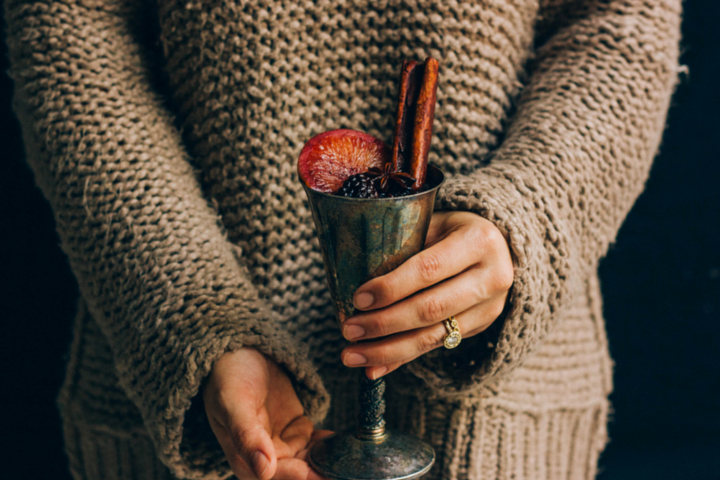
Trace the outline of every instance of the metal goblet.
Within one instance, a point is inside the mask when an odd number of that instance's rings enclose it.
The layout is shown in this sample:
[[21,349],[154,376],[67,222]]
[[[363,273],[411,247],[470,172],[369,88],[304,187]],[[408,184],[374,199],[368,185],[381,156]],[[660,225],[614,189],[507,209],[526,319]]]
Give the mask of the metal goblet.
[[[444,179],[443,172],[430,164],[427,174],[427,183],[432,187],[427,191],[404,197],[369,199],[361,199],[336,196],[315,191],[304,184],[320,241],[329,286],[340,324],[356,313],[352,299],[358,287],[374,277],[386,274],[423,249],[433,210],[436,195]],[[309,451],[309,462],[319,473],[329,478],[339,480],[407,480],[416,478],[428,472],[434,463],[435,454],[431,446],[416,437],[385,429],[384,408],[385,379],[369,380],[361,370],[360,387],[360,409],[357,429],[328,437],[314,444]]]

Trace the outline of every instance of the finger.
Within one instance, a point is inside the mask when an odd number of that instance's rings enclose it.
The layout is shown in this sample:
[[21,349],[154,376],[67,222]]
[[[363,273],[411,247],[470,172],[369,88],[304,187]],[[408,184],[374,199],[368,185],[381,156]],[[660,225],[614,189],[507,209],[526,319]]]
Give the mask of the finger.
[[273,394],[268,396],[265,401],[268,412],[272,412],[272,420],[274,425],[291,425],[298,419],[304,416],[304,409],[287,374],[283,372],[277,364],[271,362],[268,366],[268,372],[270,376],[269,384],[273,385]]
[[455,315],[489,299],[496,292],[489,292],[484,281],[488,274],[484,269],[474,267],[433,287],[386,308],[354,316],[343,323],[342,332],[346,339],[354,341],[377,338],[433,325],[451,316]]
[[475,324],[475,328],[471,329],[470,328],[465,337],[470,338],[486,330],[496,320],[501,316],[507,303],[507,296],[503,296],[501,300],[497,300],[485,310],[485,321],[480,322]]
[[[268,389],[267,380],[267,361],[258,351],[242,348],[221,357],[216,363],[207,386],[203,391],[204,406],[214,432],[220,441],[229,460],[239,457],[245,465],[255,472],[253,477],[267,480],[273,475],[276,464],[276,454],[270,435],[270,427],[269,416],[264,404]],[[243,375],[237,375],[237,366],[243,365],[252,367],[244,370]]]
[[259,480],[269,480],[274,474],[277,462],[276,453],[268,428],[261,418],[267,416],[260,414],[257,408],[253,408],[253,401],[247,398],[239,398],[237,402],[231,403],[227,413],[227,430],[234,448],[246,464],[251,466]]
[[401,362],[396,362],[391,364],[374,367],[366,367],[366,376],[372,380],[376,380],[390,373],[398,368],[404,364]]
[[227,459],[234,474],[239,478],[252,480],[256,480],[258,478],[253,470],[240,456],[224,426],[211,419],[210,421],[211,427]]
[[281,459],[278,463],[277,470],[272,480],[326,480],[325,478],[313,470],[307,462],[297,458],[289,458],[287,459]]
[[315,430],[312,435],[311,441],[312,440],[314,442],[322,439],[334,434],[334,432],[329,430]]
[[305,461],[307,461],[309,451],[309,447],[315,442],[323,439],[330,436],[332,436],[336,433],[328,430],[316,430],[312,436],[312,441],[310,445],[306,448],[298,452],[295,456],[295,458]]
[[[437,348],[443,346],[444,339],[447,332],[442,322],[435,325],[387,337],[377,341],[358,343],[345,348],[341,354],[341,359],[346,366],[353,367],[376,367],[385,366],[389,369],[384,372],[380,371],[383,375],[389,373],[391,365],[395,368]],[[485,302],[455,316],[459,329],[464,338],[469,338],[473,332],[476,334],[485,329],[495,320],[502,310],[498,310],[497,302]],[[361,362],[354,362],[361,357]]]
[[360,287],[354,297],[354,306],[361,310],[365,310],[381,308],[403,299],[419,291],[460,273],[480,260],[482,252],[481,246],[482,242],[478,239],[480,230],[461,225],[435,244],[410,258],[396,269],[389,273],[371,280]]
[[332,436],[336,433],[328,430],[316,430],[312,436],[312,442],[308,446],[308,447],[298,452],[295,456],[295,458],[306,461],[308,456],[309,448],[314,442],[318,441],[330,436]]
[[278,458],[282,458],[295,457],[298,452],[306,448],[311,441],[314,429],[312,423],[308,417],[304,416],[300,416],[290,423],[280,434],[274,441]]

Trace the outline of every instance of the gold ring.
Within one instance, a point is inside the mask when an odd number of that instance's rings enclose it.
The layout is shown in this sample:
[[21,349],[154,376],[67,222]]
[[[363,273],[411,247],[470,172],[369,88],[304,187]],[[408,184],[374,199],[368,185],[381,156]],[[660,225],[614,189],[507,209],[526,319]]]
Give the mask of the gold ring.
[[458,327],[458,323],[454,316],[450,316],[450,317],[442,322],[446,329],[447,333],[444,338],[443,342],[446,349],[452,349],[457,347],[461,343],[462,337]]

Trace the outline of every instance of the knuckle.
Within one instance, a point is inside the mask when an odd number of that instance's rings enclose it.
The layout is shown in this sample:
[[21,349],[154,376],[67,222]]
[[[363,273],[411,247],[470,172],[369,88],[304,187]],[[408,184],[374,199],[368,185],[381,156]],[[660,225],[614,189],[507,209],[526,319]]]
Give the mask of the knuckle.
[[500,282],[503,290],[509,290],[512,286],[514,282],[514,269],[511,264],[506,266],[503,266],[500,270]]
[[384,348],[379,348],[372,353],[372,364],[377,365],[386,365],[397,360],[392,357],[392,350],[387,347],[382,347]]
[[392,326],[391,319],[385,318],[387,317],[383,314],[374,315],[372,320],[365,323],[366,335],[370,335],[374,337],[383,337],[388,335],[392,333]]
[[501,244],[505,244],[505,239],[500,231],[494,224],[490,223],[487,228],[483,228],[483,235],[487,243],[491,245]]
[[375,286],[374,290],[379,297],[387,301],[392,302],[395,298],[396,292],[396,288],[395,283],[393,280],[393,275],[391,274],[377,279],[377,283]]
[[424,255],[420,255],[417,260],[416,267],[421,280],[425,282],[434,282],[438,275],[442,267],[443,262],[438,255],[426,254]]
[[486,287],[482,282],[478,281],[474,288],[472,290],[473,298],[475,305],[482,303],[488,299],[488,293]]
[[427,297],[421,304],[420,316],[422,321],[427,324],[435,323],[444,318],[445,308],[444,302],[436,297]]
[[492,321],[493,321],[499,317],[502,313],[504,309],[504,303],[500,301],[495,301],[491,306],[489,312]]
[[473,228],[468,230],[466,234],[467,241],[471,250],[476,253],[482,252],[486,250],[489,240],[487,232],[480,228]]
[[514,278],[514,273],[512,269],[506,266],[499,266],[494,269],[491,278],[490,276],[491,289],[496,292],[500,292],[508,290],[512,285]]
[[479,219],[480,223],[473,228],[469,228],[466,234],[466,238],[471,249],[477,253],[491,253],[498,252],[500,248],[504,248],[507,242],[499,229],[492,223],[484,219]]

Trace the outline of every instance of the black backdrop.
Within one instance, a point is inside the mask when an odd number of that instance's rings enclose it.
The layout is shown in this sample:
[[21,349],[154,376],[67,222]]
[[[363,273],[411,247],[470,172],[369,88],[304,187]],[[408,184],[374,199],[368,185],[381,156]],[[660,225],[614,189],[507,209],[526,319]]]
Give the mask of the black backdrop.
[[[720,480],[720,152],[720,53],[720,2],[709,0],[686,1],[682,63],[689,67],[674,99],[664,140],[646,189],[629,216],[601,268],[611,352],[616,362],[613,418],[609,427],[611,442],[601,460],[600,480],[649,479]],[[0,74],[0,327],[0,399],[0,478],[69,480],[55,398],[62,379],[77,287],[58,244],[51,211],[33,181],[32,174],[25,164],[19,127],[10,110],[11,81]],[[0,69],[8,69],[5,44],[0,49]]]

